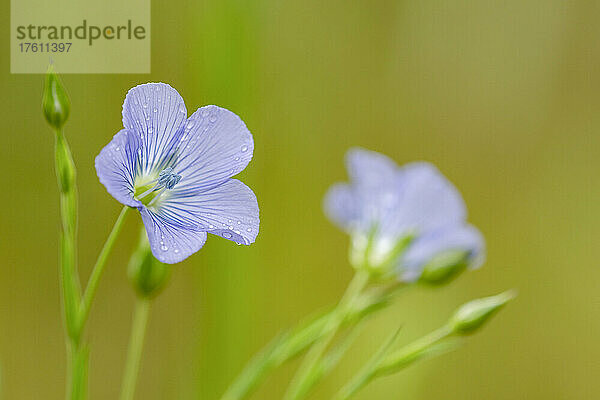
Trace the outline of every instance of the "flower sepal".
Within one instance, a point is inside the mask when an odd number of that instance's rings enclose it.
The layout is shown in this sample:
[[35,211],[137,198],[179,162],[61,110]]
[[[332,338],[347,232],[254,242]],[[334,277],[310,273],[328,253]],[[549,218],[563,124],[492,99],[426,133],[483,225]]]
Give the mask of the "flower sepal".
[[439,286],[448,283],[456,278],[464,271],[468,268],[471,256],[469,251],[461,250],[450,250],[439,253],[433,256],[429,262],[425,265],[419,278],[419,282],[429,285]]
[[483,326],[491,317],[511,300],[516,297],[516,292],[512,289],[497,295],[473,300],[463,305],[458,309],[448,323],[453,333],[459,335],[467,335],[473,333]]
[[70,102],[68,97],[57,74],[53,70],[52,64],[47,71],[43,100],[43,109],[44,115],[48,123],[56,130],[60,130],[66,122],[68,118],[70,110]]

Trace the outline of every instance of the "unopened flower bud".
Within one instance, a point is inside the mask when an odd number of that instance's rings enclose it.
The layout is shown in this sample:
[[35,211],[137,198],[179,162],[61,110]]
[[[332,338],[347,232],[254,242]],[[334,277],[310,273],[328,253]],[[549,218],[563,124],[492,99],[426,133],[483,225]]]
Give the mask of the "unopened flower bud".
[[43,111],[46,119],[51,126],[57,130],[62,128],[68,118],[70,109],[70,102],[59,78],[53,70],[51,65],[46,75],[46,79],[43,98]]
[[516,295],[515,291],[509,290],[498,295],[474,300],[467,303],[459,308],[449,322],[449,325],[455,334],[462,335],[471,334],[481,327],[485,322],[505,305],[509,301],[513,299]]
[[129,278],[134,288],[139,296],[146,298],[154,297],[159,294],[166,285],[170,276],[170,269],[169,265],[159,262],[153,255],[145,231],[142,229],[138,246],[132,255],[129,263],[128,272]]
[[455,250],[451,251],[445,251],[434,256],[424,267],[419,280],[424,283],[432,285],[441,285],[449,282],[459,275],[468,267],[471,256],[469,251],[459,250]]

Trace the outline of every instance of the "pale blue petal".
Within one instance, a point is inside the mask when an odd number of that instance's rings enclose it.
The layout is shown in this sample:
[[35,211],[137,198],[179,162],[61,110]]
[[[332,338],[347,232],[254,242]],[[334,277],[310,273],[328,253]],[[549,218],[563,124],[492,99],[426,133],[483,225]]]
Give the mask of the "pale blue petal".
[[361,229],[361,222],[360,203],[358,202],[351,186],[347,184],[337,183],[330,188],[325,196],[323,205],[325,213],[331,221],[344,231],[350,233]]
[[371,190],[378,191],[387,187],[395,178],[398,173],[399,167],[395,162],[386,156],[380,153],[357,147],[349,150],[346,154],[346,166],[348,173],[353,185],[360,187],[364,190]]
[[254,146],[252,136],[244,123],[237,115],[226,109],[211,105],[200,108],[192,114],[185,125],[185,129],[180,141],[180,149],[176,165],[174,168],[176,173],[182,176],[181,184],[177,186],[180,192],[184,191],[189,194],[216,186],[242,171],[248,164],[252,158]]
[[177,263],[183,260],[200,249],[206,241],[207,237],[206,232],[174,224],[167,218],[150,210],[145,207],[141,207],[140,211],[146,230],[153,254],[159,261],[170,264]]
[[139,163],[140,175],[147,175],[161,170],[171,165],[177,153],[177,149],[187,116],[187,111],[183,99],[176,90],[167,84],[161,83],[148,83],[129,89],[123,105],[123,123],[124,127],[138,136],[142,144]]
[[382,236],[403,236],[408,232],[416,234],[422,234],[445,226],[460,223],[466,219],[466,207],[460,194],[453,184],[439,172],[437,168],[429,163],[423,162],[409,163],[402,167],[394,191],[395,195],[389,198],[388,206],[380,218],[380,231]]
[[161,203],[158,212],[161,216],[175,225],[208,232],[238,243],[248,245],[254,242],[258,234],[259,228],[259,210],[256,197],[250,188],[238,180],[230,179],[220,185],[190,195],[185,191],[173,190],[169,197]]
[[124,129],[120,131],[116,134],[108,145],[103,148],[95,160],[96,171],[100,181],[114,198],[123,204],[133,207],[141,206],[141,203],[133,198],[134,188],[134,183],[137,167],[137,155],[140,144],[137,136]]
[[403,279],[409,281],[417,279],[419,277],[423,267],[436,255],[446,251],[455,251],[453,250],[465,251],[469,253],[469,267],[473,269],[480,267],[485,258],[485,242],[483,237],[479,231],[471,225],[463,224],[444,228],[429,233],[417,238],[409,247],[403,255],[400,264]]

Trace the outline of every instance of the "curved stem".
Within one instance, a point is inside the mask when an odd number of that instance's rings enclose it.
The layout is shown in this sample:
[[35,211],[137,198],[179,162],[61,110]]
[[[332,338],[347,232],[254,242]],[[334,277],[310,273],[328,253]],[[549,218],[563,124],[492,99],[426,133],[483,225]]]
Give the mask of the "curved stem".
[[311,389],[315,382],[312,378],[314,376],[324,354],[345,319],[348,312],[352,304],[368,283],[369,277],[368,273],[358,270],[354,277],[336,308],[329,318],[322,332],[327,332],[316,340],[306,355],[284,396],[284,400],[295,400],[303,398]]
[[[446,325],[416,340],[390,355],[385,354],[395,338],[395,334],[392,338],[382,349],[382,353],[377,353],[367,364],[366,368],[362,370],[349,381],[336,395],[333,400],[347,400],[354,396],[357,392],[377,377],[387,375],[398,372],[424,357],[438,344],[452,335],[452,329]],[[388,357],[384,360],[380,359],[384,356]]]
[[83,296],[80,308],[80,313],[79,328],[82,330],[88,318],[92,302],[95,296],[99,283],[102,274],[109,255],[123,226],[127,213],[130,207],[124,206],[115,223],[100,253],[93,269]]
[[[247,399],[272,371],[294,358],[311,346],[319,338],[328,333],[325,329],[331,316],[335,311],[333,307],[325,313],[320,313],[302,322],[294,328],[278,336],[249,362],[221,398],[221,400],[242,400]],[[388,306],[395,295],[408,286],[396,283],[391,286],[379,289],[371,293],[364,293],[354,301],[340,327],[353,326],[372,314]]]
[[138,298],[136,302],[133,319],[132,328],[129,345],[120,399],[123,400],[133,400],[135,391],[137,377],[138,375],[145,336],[150,308],[150,300],[146,298]]

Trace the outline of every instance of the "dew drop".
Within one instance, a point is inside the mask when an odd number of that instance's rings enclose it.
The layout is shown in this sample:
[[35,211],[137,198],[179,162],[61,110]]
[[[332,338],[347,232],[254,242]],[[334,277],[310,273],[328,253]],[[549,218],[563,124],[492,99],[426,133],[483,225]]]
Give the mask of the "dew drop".
[[214,227],[211,223],[209,226],[209,229],[214,229]]
[[237,221],[237,224],[240,225],[241,225],[242,222],[241,221]]
[[143,105],[143,108],[147,108],[148,106],[148,104],[146,103],[141,104]]
[[241,151],[244,152],[248,151],[248,147],[247,145],[243,145],[241,148]]
[[156,109],[158,108],[154,108],[153,111],[155,113],[157,113],[158,110]]
[[166,245],[162,245],[161,248],[162,251],[168,251],[168,247]]
[[245,229],[248,231],[246,232],[250,232],[253,230],[250,228]]
[[191,121],[191,120],[187,123],[186,127],[188,130],[192,128],[194,125],[194,121]]
[[209,117],[209,121],[212,123],[216,122],[218,118],[217,115],[213,114]]
[[235,157],[235,161],[239,161],[240,159],[240,157]]
[[179,249],[175,249],[174,252],[176,254],[180,253],[179,252]]
[[227,239],[231,239],[232,238],[232,234],[228,232],[224,232],[223,235],[223,237]]

